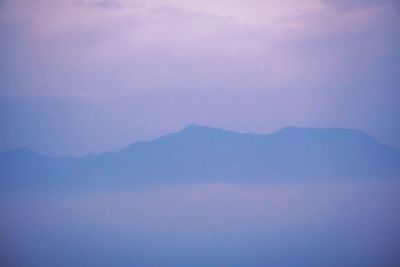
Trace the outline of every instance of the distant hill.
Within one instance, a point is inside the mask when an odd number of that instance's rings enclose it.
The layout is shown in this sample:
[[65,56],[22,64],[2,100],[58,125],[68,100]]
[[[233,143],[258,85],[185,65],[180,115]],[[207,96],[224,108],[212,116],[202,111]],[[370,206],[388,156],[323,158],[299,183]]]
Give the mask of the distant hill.
[[288,127],[269,135],[245,134],[202,126],[192,125],[178,132],[169,134],[154,140],[134,143],[121,151],[78,157],[52,157],[41,155],[27,149],[10,151],[0,154],[0,186],[4,191],[24,188],[47,189],[88,188],[105,186],[112,187],[140,186],[150,184],[170,184],[186,182],[213,181],[229,181],[251,183],[321,180],[388,178],[400,178],[400,150],[379,143],[372,137],[356,130],[336,128],[317,129]]

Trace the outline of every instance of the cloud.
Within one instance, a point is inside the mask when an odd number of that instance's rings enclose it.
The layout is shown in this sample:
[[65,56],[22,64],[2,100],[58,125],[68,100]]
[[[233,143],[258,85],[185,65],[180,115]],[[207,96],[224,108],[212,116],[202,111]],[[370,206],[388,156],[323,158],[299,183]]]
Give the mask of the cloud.
[[99,1],[94,1],[90,3],[90,5],[102,8],[111,9],[119,8],[123,8],[124,6],[121,2],[114,0],[101,0]]
[[[306,83],[317,86],[338,76],[347,79],[341,69],[346,73],[358,66],[348,61],[349,57],[362,60],[372,55],[371,61],[385,51],[390,33],[388,29],[375,37],[371,34],[381,28],[375,24],[378,19],[384,23],[390,7],[383,5],[371,5],[340,9],[328,2],[317,0],[289,1],[234,1],[228,4],[224,1],[168,1],[130,2],[98,1],[88,3],[104,7],[126,6],[106,14],[98,10],[85,8],[67,1],[40,1],[34,3],[22,0],[8,5],[9,12],[2,12],[2,21],[20,27],[20,37],[28,41],[19,44],[21,54],[11,54],[16,65],[22,65],[17,72],[26,77],[26,84],[22,85],[23,89],[35,94],[47,94],[59,87],[57,94],[81,93],[90,90],[105,94],[109,87],[120,87],[122,91],[131,90],[165,90],[191,87],[195,90],[202,88],[252,88],[260,90],[270,87],[291,87]],[[383,39],[378,46],[377,39]]]

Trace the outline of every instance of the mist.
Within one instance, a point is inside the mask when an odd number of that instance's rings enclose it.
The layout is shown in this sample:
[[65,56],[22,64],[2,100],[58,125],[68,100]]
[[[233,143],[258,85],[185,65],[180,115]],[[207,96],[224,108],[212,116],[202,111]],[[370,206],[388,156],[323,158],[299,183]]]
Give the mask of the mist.
[[6,266],[162,266],[166,267],[191,266],[367,266],[396,266],[400,261],[398,252],[400,237],[397,230],[400,225],[398,206],[400,199],[400,183],[395,180],[319,183],[315,182],[266,185],[257,185],[233,183],[206,183],[182,185],[158,186],[125,190],[106,190],[52,192],[28,191],[1,195],[1,257]]

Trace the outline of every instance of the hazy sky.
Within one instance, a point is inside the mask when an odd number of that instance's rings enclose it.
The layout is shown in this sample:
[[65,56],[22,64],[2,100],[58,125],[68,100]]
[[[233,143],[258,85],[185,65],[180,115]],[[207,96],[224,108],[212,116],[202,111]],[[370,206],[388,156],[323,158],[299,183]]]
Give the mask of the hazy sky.
[[398,1],[345,0],[341,1],[327,0],[134,0],[109,1],[81,0],[2,0],[0,7],[0,150],[27,147],[49,154],[80,154],[120,148],[136,140],[149,139],[191,124],[204,124],[238,131],[264,133],[271,132],[285,126],[336,127],[357,128],[374,136],[380,141],[400,148],[400,6]]

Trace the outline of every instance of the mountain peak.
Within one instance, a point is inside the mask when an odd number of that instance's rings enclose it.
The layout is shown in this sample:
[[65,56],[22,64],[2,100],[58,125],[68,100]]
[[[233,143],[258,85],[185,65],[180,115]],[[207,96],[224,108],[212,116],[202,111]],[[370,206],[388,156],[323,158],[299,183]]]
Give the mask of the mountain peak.
[[187,126],[182,130],[187,131],[198,130],[213,129],[213,128],[208,126],[195,124],[192,124]]
[[200,134],[213,133],[227,133],[232,131],[225,130],[220,128],[215,128],[207,126],[201,125],[197,125],[193,124],[186,127],[182,130],[179,132],[186,133],[196,133]]
[[376,143],[376,139],[373,137],[359,130],[354,129],[338,128],[313,128],[299,127],[295,127],[289,126],[291,127],[285,127],[278,131],[272,134],[272,135],[284,137],[293,139],[302,138],[309,138],[315,140],[322,138],[326,139],[326,138],[330,139],[351,140],[355,140],[358,142]]

